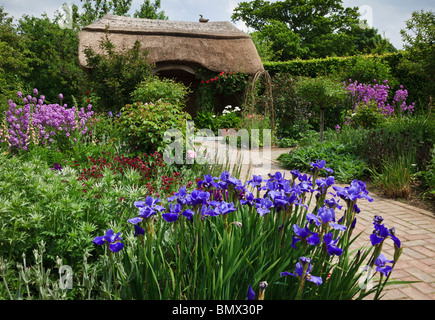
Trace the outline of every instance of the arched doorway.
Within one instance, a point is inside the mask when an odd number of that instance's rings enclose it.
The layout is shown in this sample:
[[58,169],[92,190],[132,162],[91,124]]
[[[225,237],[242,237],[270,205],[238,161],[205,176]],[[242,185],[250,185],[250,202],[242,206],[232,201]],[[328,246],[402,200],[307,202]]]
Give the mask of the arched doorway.
[[198,89],[199,83],[198,79],[196,77],[197,67],[192,66],[173,63],[166,63],[168,64],[158,65],[153,71],[160,77],[173,79],[184,84],[186,86],[190,87],[191,92],[186,103],[185,110],[187,112],[194,118],[197,114],[196,99],[196,93]]

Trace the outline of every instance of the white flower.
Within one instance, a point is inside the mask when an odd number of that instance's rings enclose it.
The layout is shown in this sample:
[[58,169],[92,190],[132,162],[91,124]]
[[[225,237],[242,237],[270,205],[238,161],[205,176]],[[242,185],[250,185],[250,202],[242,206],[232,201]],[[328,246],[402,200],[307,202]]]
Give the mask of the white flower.
[[225,110],[222,112],[224,114],[231,113],[231,111]]
[[227,109],[231,109],[233,107],[230,105],[228,105],[224,108]]
[[215,116],[217,115],[212,115],[213,118],[217,117]]
[[237,105],[234,109],[234,111],[240,111],[241,110]]

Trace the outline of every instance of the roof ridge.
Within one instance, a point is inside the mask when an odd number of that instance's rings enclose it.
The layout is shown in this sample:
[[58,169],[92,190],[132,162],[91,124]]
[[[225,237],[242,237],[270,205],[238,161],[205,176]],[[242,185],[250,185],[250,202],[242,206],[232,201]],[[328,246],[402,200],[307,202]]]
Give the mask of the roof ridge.
[[213,21],[205,23],[185,21],[166,20],[146,19],[112,15],[108,14],[103,17],[99,20],[83,28],[83,30],[102,30],[108,25],[110,26],[110,30],[114,30],[130,32],[167,32],[173,33],[175,32],[197,34],[221,34],[242,36],[243,35],[248,36],[246,33],[236,28],[234,25],[227,21]]

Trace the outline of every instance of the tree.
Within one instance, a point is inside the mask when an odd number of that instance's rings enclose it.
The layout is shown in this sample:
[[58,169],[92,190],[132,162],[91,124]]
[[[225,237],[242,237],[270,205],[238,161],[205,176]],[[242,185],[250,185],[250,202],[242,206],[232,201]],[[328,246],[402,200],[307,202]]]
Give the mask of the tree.
[[161,5],[161,1],[160,0],[156,0],[152,5],[150,0],[144,0],[139,10],[134,13],[134,17],[137,18],[157,19],[158,20],[168,20],[168,17],[166,16],[164,11],[157,11],[159,10]]
[[[84,2],[82,8],[84,11],[84,13],[80,15],[81,24],[83,28],[84,27],[92,23],[101,18],[105,15],[111,13],[112,9],[113,9],[113,5],[112,1],[104,0],[83,0]],[[118,10],[114,9],[119,12],[122,10]],[[130,3],[131,6],[131,0]]]
[[58,93],[62,93],[65,97],[64,102],[68,104],[72,103],[72,96],[78,94],[80,89],[83,91],[82,85],[84,80],[84,73],[78,62],[78,41],[77,30],[62,28],[44,13],[41,18],[25,15],[20,18],[17,27],[17,31],[20,36],[20,41],[25,44],[26,49],[25,54],[28,59],[28,63],[31,70],[28,75],[24,79],[27,85],[31,88],[37,88],[41,94],[44,94],[48,102],[58,102]]
[[87,66],[89,67],[88,78],[95,93],[100,97],[101,109],[108,111],[117,112],[127,104],[132,103],[130,95],[139,83],[151,75],[152,66],[148,62],[146,50],[141,48],[140,42],[136,41],[132,49],[117,50],[106,34],[106,37],[100,41],[100,47],[104,53],[100,54],[96,53],[89,47],[84,50],[87,61]]
[[[361,27],[360,18],[357,7],[342,7],[342,0],[291,0],[277,1],[272,3],[262,0],[255,0],[248,2],[241,2],[234,10],[232,17],[233,21],[243,20],[247,26],[261,33],[263,37],[272,43],[275,49],[279,48],[283,50],[280,59],[285,60],[296,58],[308,59],[313,58],[323,58],[329,56],[344,56],[356,54],[361,47],[366,51],[375,49],[378,37],[373,30]],[[365,43],[361,43],[360,38],[363,34]],[[373,38],[370,43],[366,38],[368,37]]]
[[[84,2],[82,7],[85,12],[80,17],[82,27],[90,24],[107,14],[111,14],[121,16],[129,16],[129,12],[132,4],[132,0],[80,0]],[[164,11],[158,11],[161,5],[161,1],[157,0],[153,3],[149,0],[144,0],[139,10],[135,11],[134,16],[136,18],[142,18],[166,20],[169,18],[165,16]]]
[[28,50],[17,32],[13,22],[13,18],[8,16],[1,5],[0,8],[0,114],[3,114],[3,107],[7,106],[7,100],[13,98],[19,90],[24,90],[24,80],[33,69],[29,66],[29,60],[27,56]]
[[435,92],[435,13],[432,11],[426,11],[422,10],[413,12],[411,17],[412,18],[406,21],[406,28],[400,31],[404,42],[404,47],[408,54],[408,59],[402,65],[402,67],[426,79],[429,90],[429,95],[434,96]]
[[346,96],[346,91],[341,83],[326,77],[318,77],[316,78],[302,78],[297,82],[296,89],[296,95],[311,103],[312,107],[314,107],[314,112],[319,112],[320,118],[320,141],[323,141],[323,135],[325,123],[325,109],[333,108],[340,102],[345,100]]

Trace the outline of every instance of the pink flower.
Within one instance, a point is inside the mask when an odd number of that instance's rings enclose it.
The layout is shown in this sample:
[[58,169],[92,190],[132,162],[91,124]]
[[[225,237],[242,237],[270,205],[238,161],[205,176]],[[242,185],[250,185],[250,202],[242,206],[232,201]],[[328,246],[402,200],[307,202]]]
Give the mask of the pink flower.
[[197,157],[197,153],[193,150],[188,150],[187,153],[187,158],[190,159],[195,159]]

